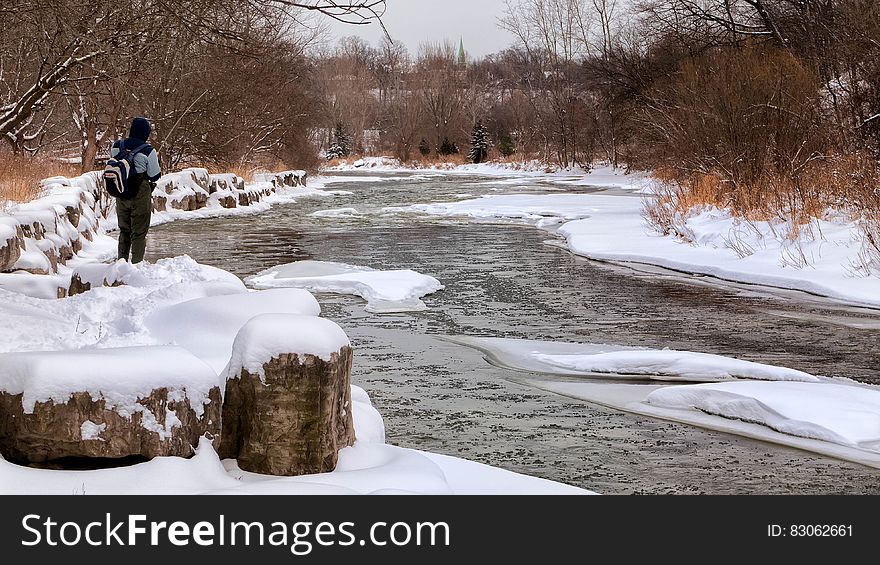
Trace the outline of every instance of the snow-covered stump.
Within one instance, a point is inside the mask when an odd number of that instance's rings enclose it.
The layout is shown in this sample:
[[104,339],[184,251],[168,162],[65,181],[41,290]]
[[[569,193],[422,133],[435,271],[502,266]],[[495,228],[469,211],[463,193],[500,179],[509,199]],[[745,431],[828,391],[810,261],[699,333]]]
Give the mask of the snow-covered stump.
[[255,317],[244,326],[237,335],[229,368],[223,411],[223,424],[220,457],[237,459],[240,469],[261,474],[291,476],[329,472],[335,469],[340,449],[355,444],[355,435],[352,417],[350,376],[352,357],[350,342],[341,328],[326,319],[310,316],[267,314]]
[[96,467],[104,465],[99,460],[172,456],[189,457],[203,435],[219,436],[221,419],[221,392],[216,375],[209,367],[183,349],[175,347],[135,347],[115,349],[0,354],[0,456],[17,463],[64,467],[66,461],[77,460],[77,466],[83,466],[83,460],[93,459]]

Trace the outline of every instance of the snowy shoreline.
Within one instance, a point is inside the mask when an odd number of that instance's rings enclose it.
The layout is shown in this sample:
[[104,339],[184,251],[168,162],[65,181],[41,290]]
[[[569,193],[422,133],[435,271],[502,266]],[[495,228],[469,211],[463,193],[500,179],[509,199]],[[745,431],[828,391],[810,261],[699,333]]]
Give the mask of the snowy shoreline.
[[[863,242],[856,223],[846,218],[829,214],[827,219],[815,221],[795,241],[786,238],[786,224],[780,221],[748,222],[716,208],[705,208],[688,218],[685,224],[693,239],[689,242],[657,233],[643,218],[644,197],[650,199],[652,178],[643,173],[626,174],[606,167],[597,167],[591,171],[579,171],[546,173],[487,164],[459,167],[450,171],[437,168],[437,173],[470,174],[525,180],[547,179],[561,186],[594,189],[592,193],[496,194],[456,201],[385,208],[386,213],[405,213],[444,217],[465,217],[483,221],[517,222],[538,227],[561,239],[571,252],[592,260],[617,263],[650,265],[689,275],[711,277],[722,281],[802,292],[857,306],[880,307],[880,275],[875,271],[866,271],[860,257]],[[364,169],[387,173],[416,173],[435,170],[396,168],[383,160],[373,167],[338,167],[332,170],[364,171]]]
[[[0,273],[0,366],[6,369],[0,380],[0,394],[21,395],[26,413],[40,404],[64,403],[75,393],[87,393],[93,400],[107,399],[107,406],[127,418],[137,412],[143,427],[166,438],[180,422],[170,404],[166,414],[154,414],[141,400],[159,387],[168,387],[169,398],[184,399],[199,413],[236,364],[249,364],[232,343],[248,321],[267,314],[298,325],[283,341],[300,340],[309,351],[318,333],[315,324],[336,325],[319,317],[321,307],[308,291],[289,288],[253,291],[231,273],[199,264],[186,256],[135,265],[123,262],[103,263],[115,255],[115,239],[106,234],[115,227],[109,207],[102,209],[93,174],[75,179],[54,179],[43,198],[16,207],[0,223],[1,235],[26,242],[24,265],[34,266],[33,272]],[[262,476],[241,471],[233,460],[221,461],[211,443],[203,437],[192,458],[160,457],[133,466],[89,471],[63,471],[23,467],[0,458],[0,494],[504,494],[591,494],[582,489],[443,455],[386,445],[384,423],[364,390],[352,385],[352,415],[358,443],[341,450],[335,472],[297,477]],[[301,197],[340,194],[302,186],[269,193],[266,182],[236,191],[215,190],[218,199],[234,196],[247,199],[248,205],[230,207],[204,204],[199,208],[155,212],[152,225],[175,220],[262,212],[275,203],[290,203]],[[105,425],[87,420],[77,431],[79,441],[105,442]],[[189,184],[186,173],[181,186],[156,191],[184,201],[199,191]],[[439,282],[429,277],[417,280],[416,291],[439,290]],[[21,233],[21,211],[38,211],[27,216],[27,224],[44,231]],[[60,296],[74,278],[86,288],[73,296]],[[64,249],[66,257],[49,265],[39,257]],[[259,202],[251,201],[253,191],[262,195]],[[125,374],[124,387],[116,381]]]

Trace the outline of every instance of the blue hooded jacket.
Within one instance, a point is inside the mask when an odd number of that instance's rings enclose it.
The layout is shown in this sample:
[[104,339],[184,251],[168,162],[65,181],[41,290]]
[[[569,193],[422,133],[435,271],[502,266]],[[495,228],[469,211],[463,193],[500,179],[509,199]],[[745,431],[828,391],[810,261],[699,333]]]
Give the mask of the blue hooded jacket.
[[[135,149],[147,142],[152,131],[151,123],[145,117],[136,117],[132,122],[129,133],[129,137],[123,140],[115,142],[111,150],[111,157],[115,157],[119,152],[121,146],[130,151]],[[160,178],[161,174],[157,151],[149,144],[134,157],[134,165],[136,173],[147,173],[148,180],[155,182]]]

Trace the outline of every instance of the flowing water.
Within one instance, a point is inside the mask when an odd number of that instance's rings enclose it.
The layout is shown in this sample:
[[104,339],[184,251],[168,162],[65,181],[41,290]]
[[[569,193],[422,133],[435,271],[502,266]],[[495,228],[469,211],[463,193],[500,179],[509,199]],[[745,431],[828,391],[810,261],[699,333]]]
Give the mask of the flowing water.
[[[310,198],[257,215],[175,222],[151,230],[148,260],[184,254],[244,277],[278,264],[307,259],[341,262],[383,269],[408,268],[437,277],[447,289],[424,299],[430,309],[422,312],[376,315],[365,312],[363,300],[352,296],[318,295],[324,316],[337,322],[348,333],[356,350],[352,381],[367,390],[385,419],[388,443],[461,457],[606,493],[880,493],[880,471],[763,442],[619,412],[529,387],[524,380],[546,377],[491,366],[478,351],[446,341],[443,336],[484,336],[673,348],[721,354],[833,376],[846,376],[868,382],[880,382],[880,311],[849,307],[798,293],[782,293],[683,276],[657,269],[625,267],[587,261],[546,242],[553,236],[533,227],[384,213],[383,207],[453,200],[469,195],[556,191],[560,187],[545,181],[497,179],[459,175],[352,175],[328,188],[351,192],[330,198]],[[346,217],[311,217],[313,211],[354,207],[360,214]]]

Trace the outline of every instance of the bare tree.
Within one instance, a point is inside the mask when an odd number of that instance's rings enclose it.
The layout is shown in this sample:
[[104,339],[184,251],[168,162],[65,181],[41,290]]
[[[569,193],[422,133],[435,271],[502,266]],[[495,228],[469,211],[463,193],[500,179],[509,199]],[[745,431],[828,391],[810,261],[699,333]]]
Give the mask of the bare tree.
[[583,40],[586,5],[582,0],[518,0],[508,1],[506,13],[500,21],[501,25],[515,35],[530,59],[542,62],[543,72],[530,83],[536,112],[547,112],[552,149],[556,162],[565,167],[579,162],[589,164],[592,158],[587,148],[578,141],[584,136],[574,130],[584,122],[575,114],[583,106],[575,76],[577,66],[587,54],[589,45]]
[[451,148],[456,142],[456,135],[462,131],[461,125],[463,98],[463,77],[465,70],[457,62],[456,51],[450,42],[438,44],[426,44],[422,45],[413,78],[414,82],[413,87],[420,97],[428,125],[427,129],[431,132],[436,148],[446,147]]

